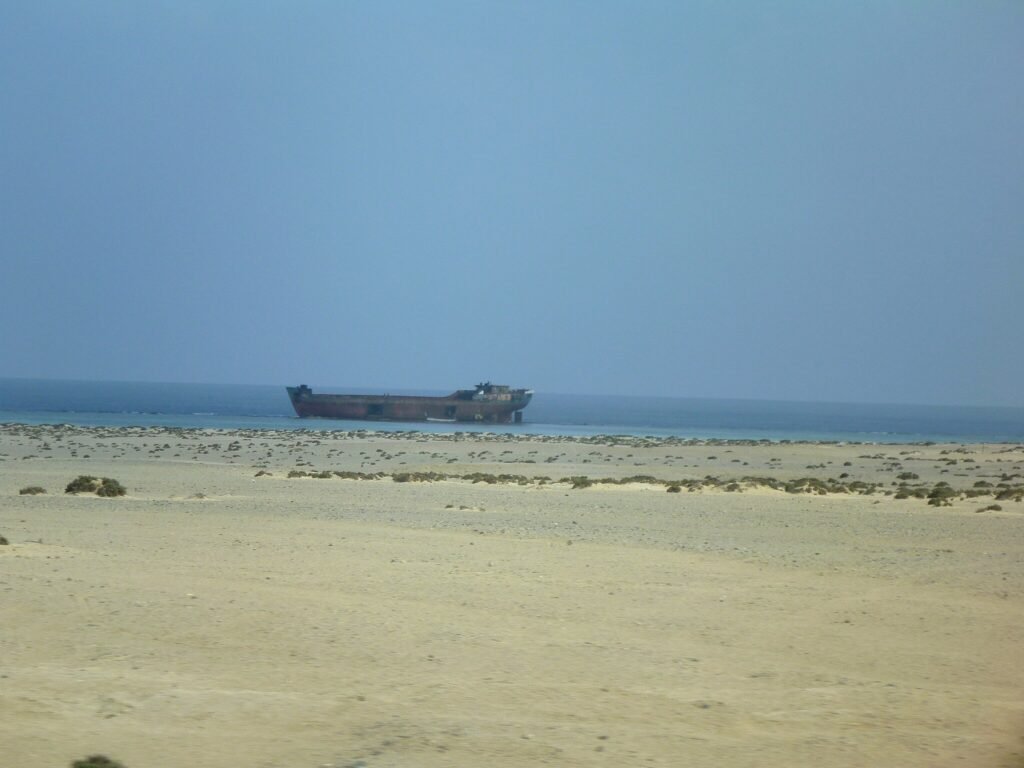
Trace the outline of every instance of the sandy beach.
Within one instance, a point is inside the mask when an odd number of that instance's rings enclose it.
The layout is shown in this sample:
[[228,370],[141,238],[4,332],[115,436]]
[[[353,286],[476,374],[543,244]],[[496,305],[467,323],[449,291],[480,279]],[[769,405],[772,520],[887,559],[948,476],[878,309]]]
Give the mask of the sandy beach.
[[[1024,471],[1024,445],[811,444],[417,433],[225,431],[6,425],[0,431],[0,585],[0,737],[4,765],[62,767],[88,754],[104,753],[133,768],[185,765],[201,768],[509,766],[1024,766]],[[77,475],[117,478],[128,491],[119,499],[63,492]]]

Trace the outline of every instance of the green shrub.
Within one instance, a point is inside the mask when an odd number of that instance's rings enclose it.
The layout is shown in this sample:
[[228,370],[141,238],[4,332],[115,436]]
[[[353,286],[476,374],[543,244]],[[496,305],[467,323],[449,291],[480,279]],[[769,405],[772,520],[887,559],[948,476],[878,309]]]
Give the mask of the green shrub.
[[117,497],[126,495],[126,489],[118,480],[111,478],[103,478],[99,487],[96,491],[97,495],[103,497]]
[[914,480],[919,479],[919,475],[913,472],[906,471],[898,474],[896,479],[903,480]]
[[91,476],[81,475],[67,485],[64,493],[94,493],[102,497],[112,497],[123,496],[127,493],[125,488],[118,480],[111,478],[98,478]]
[[681,486],[677,484],[670,484],[666,489],[667,492],[672,493],[681,493]]
[[606,479],[601,482],[609,482],[617,484],[627,484],[631,483],[646,484],[657,484],[661,482],[658,479],[650,475],[633,475],[617,480]]
[[940,482],[927,494],[928,504],[934,506],[951,506],[953,501],[959,494],[945,482]]
[[838,492],[846,489],[828,485],[825,481],[812,477],[804,477],[788,481],[782,488],[788,493],[795,494],[806,493],[811,494],[826,495],[829,491]]
[[76,760],[71,764],[71,768],[126,768],[123,764],[117,761],[111,759],[103,755],[93,755],[81,760]]
[[99,479],[95,477],[86,475],[80,475],[66,486],[65,493],[79,493],[86,492],[91,493],[96,492],[99,486]]
[[1015,488],[1007,488],[999,492],[995,496],[995,500],[1010,500],[1021,501],[1024,496],[1024,487],[1017,487]]
[[9,545],[9,542],[4,536],[0,535],[0,545]]
[[20,489],[19,494],[22,495],[37,495],[44,494],[47,492],[44,488],[37,486],[31,486]]

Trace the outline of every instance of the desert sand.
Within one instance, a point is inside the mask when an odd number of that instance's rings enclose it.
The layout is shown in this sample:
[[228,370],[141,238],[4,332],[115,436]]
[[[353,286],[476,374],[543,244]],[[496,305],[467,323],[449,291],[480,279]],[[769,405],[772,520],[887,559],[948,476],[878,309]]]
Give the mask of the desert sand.
[[[1024,446],[787,444],[353,432],[231,432],[6,425],[0,431],[0,580],[0,763],[39,768],[102,752],[130,767],[284,768],[418,766],[1021,766],[1024,757],[1024,505],[1012,495],[1024,482]],[[80,474],[114,477],[128,488],[124,498],[64,494],[65,484]],[[948,505],[895,496],[900,482],[927,491],[948,482]],[[581,476],[599,480],[647,476],[625,484],[559,482]],[[812,485],[780,487],[802,476],[816,478],[832,490]],[[871,493],[836,489],[857,482]],[[34,485],[46,494],[20,495]]]

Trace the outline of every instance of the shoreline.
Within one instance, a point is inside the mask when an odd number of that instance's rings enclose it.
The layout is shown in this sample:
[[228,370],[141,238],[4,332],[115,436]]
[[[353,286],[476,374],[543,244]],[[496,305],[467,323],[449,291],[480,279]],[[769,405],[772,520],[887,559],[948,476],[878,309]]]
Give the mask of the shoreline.
[[869,440],[854,440],[767,438],[687,437],[669,435],[618,433],[611,432],[588,435],[475,431],[435,431],[411,429],[378,429],[366,427],[328,429],[243,427],[192,427],[157,425],[82,425],[67,423],[31,423],[12,421],[0,421],[0,431],[27,429],[91,432],[108,431],[134,433],[151,432],[255,437],[266,434],[281,438],[313,435],[338,439],[367,438],[453,441],[471,439],[499,442],[577,442],[591,444],[609,444],[635,441],[637,445],[724,446],[750,446],[783,445],[810,446],[945,447],[1024,446],[1024,440],[929,440],[897,442]]

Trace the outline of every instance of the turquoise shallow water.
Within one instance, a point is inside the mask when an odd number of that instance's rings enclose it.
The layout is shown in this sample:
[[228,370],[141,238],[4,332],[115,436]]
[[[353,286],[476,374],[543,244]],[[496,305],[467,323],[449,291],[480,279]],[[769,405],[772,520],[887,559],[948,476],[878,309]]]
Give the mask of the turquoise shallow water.
[[[221,429],[321,429],[448,432],[505,431],[526,434],[585,436],[600,434],[650,435],[695,438],[891,442],[1024,442],[1024,408],[1002,408],[872,404],[827,403],[578,395],[537,392],[521,425],[399,424],[296,419],[282,385],[219,385],[0,379],[0,422],[37,424],[66,423],[87,426],[154,426]],[[318,391],[360,391],[342,387],[313,387]],[[441,392],[391,392],[395,394],[448,394]]]

